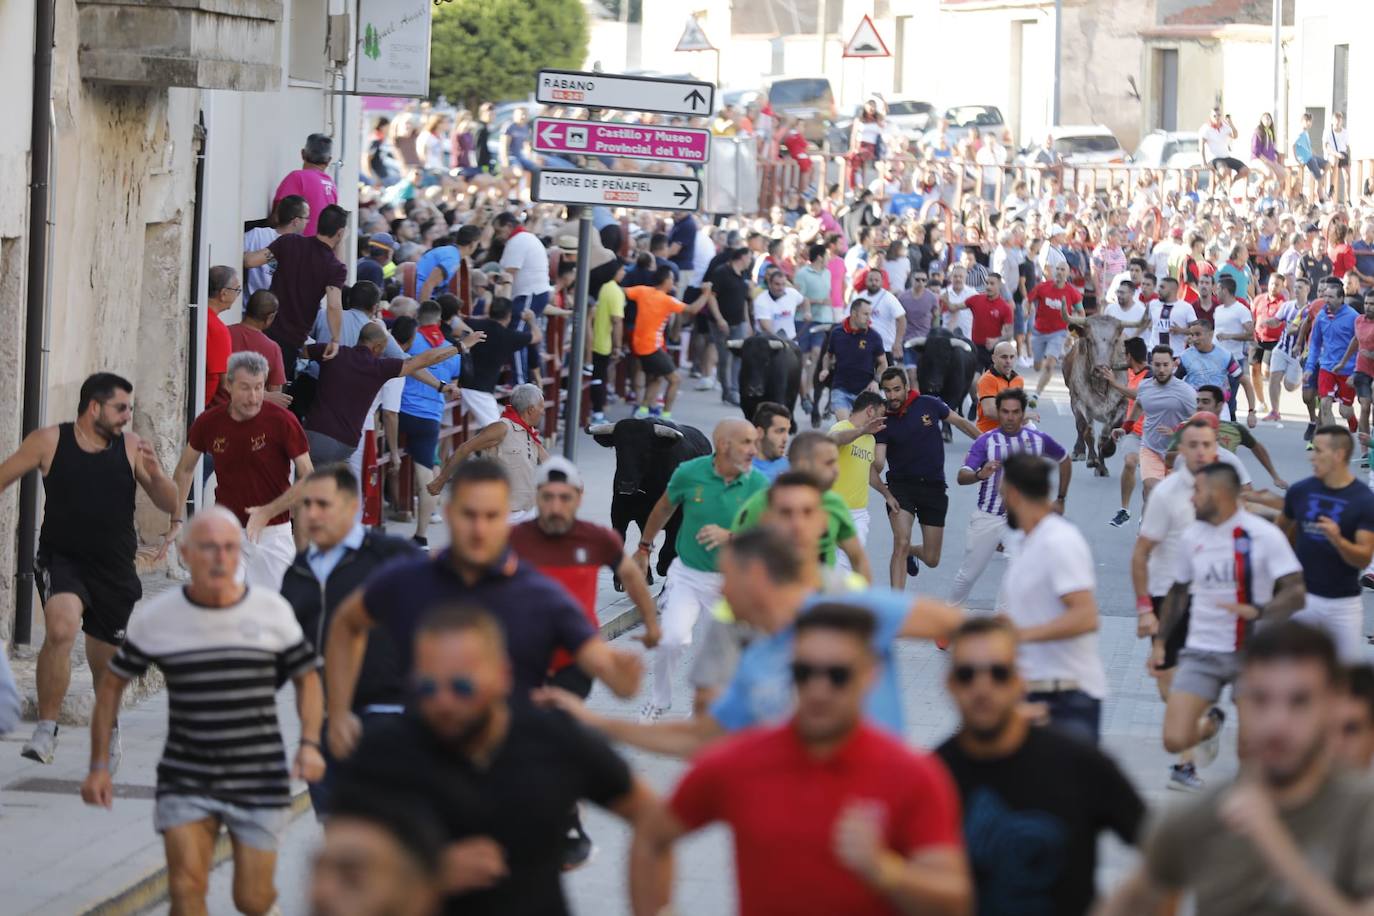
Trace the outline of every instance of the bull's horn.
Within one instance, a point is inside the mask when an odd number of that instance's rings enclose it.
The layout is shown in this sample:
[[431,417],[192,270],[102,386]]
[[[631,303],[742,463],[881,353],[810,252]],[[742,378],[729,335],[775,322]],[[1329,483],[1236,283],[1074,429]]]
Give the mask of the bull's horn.
[[927,338],[923,337],[916,337],[918,338],[913,338],[905,342],[904,347],[909,348],[921,347],[926,344]]
[[666,438],[671,438],[680,439],[684,438],[683,432],[667,425],[656,423],[654,426],[655,435]]
[[613,433],[615,428],[615,423],[599,423],[588,427],[587,432],[591,435],[595,436],[600,435],[609,435]]
[[769,341],[769,345],[770,349],[776,350],[780,350],[784,347],[784,343],[780,340],[775,339]]
[[727,341],[727,347],[732,350],[737,350],[741,348],[744,342],[743,340],[733,340]]
[[951,344],[968,352],[973,352],[972,344],[968,341],[957,337],[951,338]]

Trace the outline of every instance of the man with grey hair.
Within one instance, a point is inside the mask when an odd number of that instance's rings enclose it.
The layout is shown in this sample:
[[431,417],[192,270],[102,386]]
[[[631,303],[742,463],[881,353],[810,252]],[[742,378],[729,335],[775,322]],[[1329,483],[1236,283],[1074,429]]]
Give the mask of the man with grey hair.
[[549,458],[537,431],[546,411],[543,390],[537,385],[526,383],[513,388],[508,403],[497,421],[485,427],[455,450],[428,486],[429,493],[436,496],[459,463],[474,454],[483,452],[502,466],[510,481],[510,521],[514,524],[537,517],[535,480],[537,467]]
[[301,153],[302,167],[286,175],[274,193],[273,208],[284,198],[290,195],[300,195],[308,204],[308,216],[301,234],[306,237],[315,236],[318,216],[326,206],[338,203],[337,187],[326,171],[332,159],[332,138],[323,134],[310,134]]
[[[173,475],[180,503],[184,505],[200,455],[209,453],[215,462],[216,502],[231,511],[245,527],[242,570],[247,584],[278,591],[285,571],[295,557],[296,549],[290,522],[290,511],[299,503],[302,483],[312,470],[308,442],[298,419],[290,412],[265,398],[268,363],[261,354],[247,351],[233,354],[228,363],[227,379],[229,402],[203,412],[191,426],[186,446]],[[291,473],[294,468],[296,483],[292,486]]]

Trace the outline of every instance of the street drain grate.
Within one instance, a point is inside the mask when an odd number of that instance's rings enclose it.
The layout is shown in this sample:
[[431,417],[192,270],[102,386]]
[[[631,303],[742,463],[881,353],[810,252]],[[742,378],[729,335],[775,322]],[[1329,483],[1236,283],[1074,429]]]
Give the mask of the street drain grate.
[[[52,794],[80,795],[81,784],[79,780],[35,777],[8,784],[4,789],[8,792],[24,792]],[[156,795],[156,788],[151,786],[125,785],[116,783],[114,789],[115,797],[130,799],[154,799]]]

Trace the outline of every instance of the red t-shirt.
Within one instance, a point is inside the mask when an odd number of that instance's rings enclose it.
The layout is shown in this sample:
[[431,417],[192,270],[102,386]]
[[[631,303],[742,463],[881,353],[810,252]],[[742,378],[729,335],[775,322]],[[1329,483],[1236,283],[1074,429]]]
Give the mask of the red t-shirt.
[[[265,505],[278,497],[291,486],[290,476],[294,459],[308,452],[308,444],[300,423],[292,413],[270,402],[264,402],[258,414],[249,420],[237,421],[230,416],[228,406],[214,407],[201,414],[190,427],[187,443],[197,451],[212,456],[217,480],[216,502],[234,512],[242,524],[247,524],[249,509]],[[289,521],[289,512],[284,512],[270,519],[270,525]]]
[[1071,313],[1083,298],[1073,286],[1067,285],[1061,288],[1048,281],[1042,281],[1031,290],[1029,298],[1034,307],[1034,331],[1043,334],[1067,330],[1068,326],[1062,313],[1062,307],[1066,305]]
[[[247,351],[256,352],[264,356],[268,363],[268,372],[267,383],[268,388],[284,386],[286,381],[282,354],[280,346],[263,332],[239,323],[227,327],[232,353]],[[209,406],[217,406],[227,403],[229,399],[228,391],[221,385],[217,389]]]
[[734,834],[740,915],[820,913],[860,916],[897,913],[893,906],[840,862],[833,851],[837,816],[850,804],[863,801],[877,802],[886,808],[884,845],[905,858],[930,847],[962,847],[959,800],[953,781],[937,758],[911,749],[864,723],[835,754],[821,761],[809,756],[790,723],[751,731],[718,742],[698,756],[673,793],[669,807],[689,831],[719,820],[730,825]]
[[[1126,369],[1127,386],[1132,392],[1136,391],[1143,380],[1151,374],[1151,368],[1147,367],[1137,371]],[[1137,436],[1143,435],[1144,415],[1142,411],[1136,417],[1133,422],[1123,427],[1126,432]],[[1129,416],[1135,401],[1133,396],[1127,403],[1127,416]]]
[[984,345],[990,340],[994,341],[1000,338],[1003,326],[1014,322],[1014,312],[1011,304],[1001,298],[992,299],[984,294],[977,294],[965,302],[973,317],[972,332],[972,340],[975,344]]
[[1260,341],[1277,341],[1281,338],[1284,329],[1282,325],[1275,327],[1267,327],[1265,322],[1274,318],[1286,299],[1281,294],[1271,298],[1266,291],[1254,297],[1252,305],[1254,324],[1254,337]]
[[227,368],[227,362],[232,352],[232,343],[229,331],[217,313],[207,308],[206,316],[205,377],[205,405],[210,405],[221,388],[222,380]]
[[[539,572],[560,583],[582,608],[587,619],[594,628],[599,628],[596,606],[598,572],[603,565],[615,571],[623,557],[623,541],[614,530],[579,519],[566,535],[549,536],[540,529],[536,520],[531,520],[512,527],[508,543],[518,556],[534,565]],[[574,662],[572,656],[563,649],[556,649],[549,671],[557,671]]]
[[1343,279],[1346,273],[1356,266],[1356,258],[1352,247],[1348,244],[1340,244],[1330,250],[1329,255],[1332,262],[1332,272],[1335,277]]

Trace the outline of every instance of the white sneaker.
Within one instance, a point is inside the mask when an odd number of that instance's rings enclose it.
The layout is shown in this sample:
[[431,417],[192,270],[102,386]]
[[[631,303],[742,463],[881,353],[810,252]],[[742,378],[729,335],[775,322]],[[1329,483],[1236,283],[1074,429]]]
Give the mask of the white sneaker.
[[1206,717],[1215,723],[1215,728],[1211,736],[1199,743],[1194,750],[1195,765],[1199,768],[1209,767],[1217,758],[1219,751],[1221,735],[1226,717],[1224,711],[1214,705],[1206,712]]
[[659,721],[667,711],[669,707],[659,707],[649,700],[642,708],[639,717],[640,724],[647,724]]
[[711,377],[703,377],[698,379],[694,390],[703,391],[708,391],[714,389],[716,385],[715,379]]
[[109,749],[109,771],[112,778],[117,773],[122,759],[122,744],[119,726],[115,725],[112,730]]
[[21,748],[21,756],[45,764],[49,764],[53,762],[58,741],[57,735],[58,727],[55,721],[47,720],[37,722],[32,738]]

